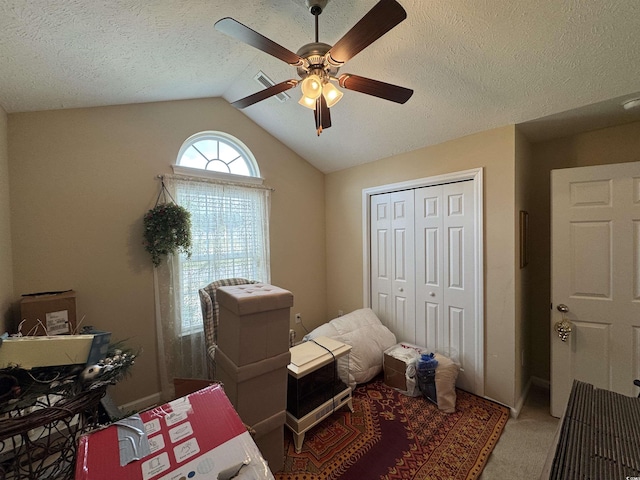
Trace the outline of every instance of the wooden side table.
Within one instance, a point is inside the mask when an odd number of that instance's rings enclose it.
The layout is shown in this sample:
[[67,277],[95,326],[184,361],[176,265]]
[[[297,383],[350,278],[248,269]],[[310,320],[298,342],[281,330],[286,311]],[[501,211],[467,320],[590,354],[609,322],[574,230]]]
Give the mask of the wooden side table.
[[291,362],[288,366],[288,383],[286,425],[293,433],[296,452],[300,453],[306,432],[330,415],[335,411],[346,404],[353,413],[351,389],[348,385],[349,357],[351,346],[327,337],[319,337],[290,348],[291,356]]

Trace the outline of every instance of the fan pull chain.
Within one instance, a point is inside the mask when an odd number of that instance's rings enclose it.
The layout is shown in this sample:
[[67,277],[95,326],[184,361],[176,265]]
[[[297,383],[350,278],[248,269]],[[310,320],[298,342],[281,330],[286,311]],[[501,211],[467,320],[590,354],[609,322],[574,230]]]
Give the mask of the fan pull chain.
[[321,99],[319,96],[316,102],[316,108],[314,112],[315,114],[316,124],[317,134],[318,138],[322,132],[323,128],[322,127],[322,116]]

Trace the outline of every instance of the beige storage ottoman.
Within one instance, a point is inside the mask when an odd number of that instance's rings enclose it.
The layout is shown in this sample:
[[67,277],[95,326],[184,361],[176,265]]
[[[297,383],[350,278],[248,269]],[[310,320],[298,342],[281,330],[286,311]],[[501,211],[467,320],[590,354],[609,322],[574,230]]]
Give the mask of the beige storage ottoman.
[[290,354],[288,350],[284,353],[261,361],[239,367],[232,362],[220,348],[215,353],[216,365],[215,380],[222,383],[226,394],[242,420],[247,425],[252,426],[286,409],[286,405],[288,373],[287,366],[290,361]]
[[254,431],[253,438],[273,474],[281,470],[284,466],[284,426],[286,419],[286,411],[284,410],[252,426]]
[[290,308],[293,304],[293,295],[287,290],[268,284],[246,284],[244,285],[218,287],[216,294],[219,307],[218,346],[230,360],[239,367],[287,352],[289,347]]

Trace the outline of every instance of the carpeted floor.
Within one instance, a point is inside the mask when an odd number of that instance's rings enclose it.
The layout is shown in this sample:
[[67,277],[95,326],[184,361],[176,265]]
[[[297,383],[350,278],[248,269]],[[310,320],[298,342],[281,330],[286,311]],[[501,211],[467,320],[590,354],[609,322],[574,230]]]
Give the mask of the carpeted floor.
[[307,432],[301,453],[296,454],[291,433],[285,428],[285,468],[275,475],[276,480],[400,480],[457,480],[478,478],[509,417],[509,410],[503,406],[457,389],[456,412],[451,414],[440,412],[437,406],[422,397],[408,397],[387,386],[379,378],[369,383],[358,386],[353,394],[354,413],[344,407]]

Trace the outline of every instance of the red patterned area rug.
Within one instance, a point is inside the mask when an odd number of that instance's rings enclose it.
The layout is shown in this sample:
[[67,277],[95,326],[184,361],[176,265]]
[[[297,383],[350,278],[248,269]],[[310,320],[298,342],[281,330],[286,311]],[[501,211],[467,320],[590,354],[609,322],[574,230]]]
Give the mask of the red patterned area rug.
[[408,397],[385,385],[380,378],[367,384],[359,385],[353,393],[353,414],[345,406],[306,433],[301,453],[296,454],[291,432],[285,427],[285,467],[275,475],[276,480],[395,480],[399,479],[418,480],[471,480],[479,477],[509,417],[509,408],[457,389],[456,413],[448,414],[439,411],[437,406],[422,397]]

